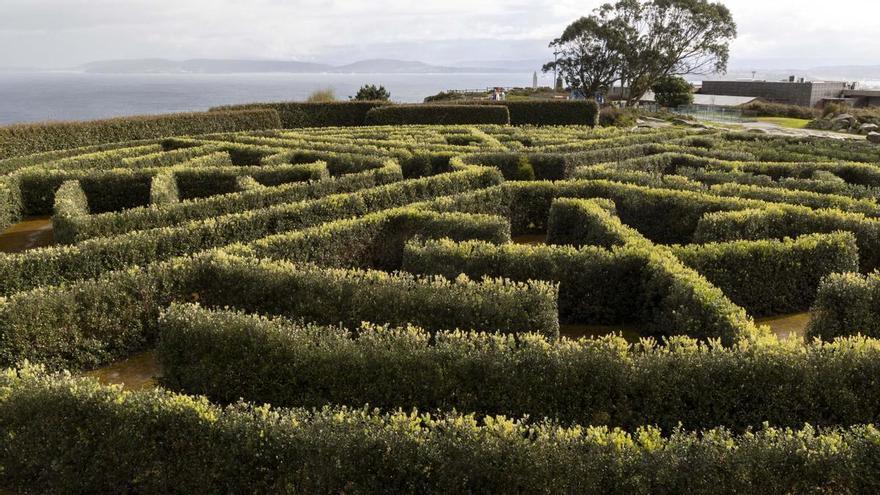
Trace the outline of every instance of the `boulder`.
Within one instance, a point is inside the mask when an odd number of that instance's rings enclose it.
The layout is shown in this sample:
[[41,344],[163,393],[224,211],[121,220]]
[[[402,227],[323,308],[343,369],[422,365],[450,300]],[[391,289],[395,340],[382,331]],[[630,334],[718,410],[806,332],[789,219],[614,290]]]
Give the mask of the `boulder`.
[[869,123],[864,123],[859,128],[859,133],[864,135],[868,135],[872,132],[878,132],[880,128],[877,124]]
[[872,143],[876,144],[880,144],[880,132],[870,132],[867,136],[867,140]]
[[833,125],[830,119],[816,119],[809,124],[809,128],[813,129],[824,130],[830,130]]

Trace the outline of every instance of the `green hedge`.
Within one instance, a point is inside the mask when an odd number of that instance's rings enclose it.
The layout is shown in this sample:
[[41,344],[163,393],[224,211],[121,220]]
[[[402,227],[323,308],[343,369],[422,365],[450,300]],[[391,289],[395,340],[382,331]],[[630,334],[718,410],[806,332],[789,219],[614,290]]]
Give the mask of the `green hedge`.
[[274,314],[327,324],[340,323],[349,327],[367,321],[400,325],[413,324],[431,331],[460,328],[509,332],[535,331],[553,338],[558,337],[557,292],[556,286],[543,282],[512,283],[502,279],[489,279],[478,282],[438,277],[418,278],[408,274],[322,268],[307,264],[294,264],[279,260],[260,261],[228,255],[217,254],[196,259],[193,284],[200,302],[217,307],[228,306],[265,314]]
[[21,217],[20,202],[17,198],[17,193],[18,187],[17,182],[11,182],[9,178],[0,177],[0,233],[14,223]]
[[54,213],[52,218],[53,228],[53,236],[60,239],[65,239],[72,238],[75,234],[75,224],[77,219],[81,217],[88,216],[90,212],[89,207],[88,200],[85,193],[80,185],[79,181],[71,180],[63,183],[59,188],[55,195]]
[[[164,172],[154,175],[151,182],[150,195],[150,204],[158,206],[162,205],[173,204],[179,202],[180,198],[179,190],[176,177],[173,172]],[[57,193],[56,195],[56,204],[57,202]]]
[[501,178],[495,169],[474,167],[468,170],[389,184],[346,194],[335,194],[317,199],[287,204],[279,204],[253,210],[197,220],[173,226],[131,232],[116,236],[91,239],[72,246],[58,246],[33,250],[15,254],[0,254],[0,296],[45,285],[54,285],[68,281],[97,276],[109,270],[116,270],[132,265],[144,265],[160,260],[239,242],[249,242],[273,234],[307,227],[342,218],[359,216],[372,212],[498,184]]
[[41,288],[12,295],[0,303],[0,363],[11,364],[27,360],[59,368],[88,368],[129,356],[155,342],[158,312],[173,301],[197,300],[209,306],[227,306],[268,314],[276,314],[328,324],[342,323],[351,326],[366,321],[403,325],[410,322],[432,330],[466,328],[514,332],[537,331],[553,337],[558,334],[556,287],[543,282],[513,283],[498,279],[479,282],[433,278],[420,279],[407,274],[320,268],[312,265],[296,265],[281,261],[262,261],[215,252],[209,252],[190,258],[178,258],[137,268],[108,273],[96,279],[72,282],[62,286]]
[[423,105],[397,105],[378,107],[369,111],[366,116],[366,125],[421,125],[428,124],[439,125],[462,124],[491,124],[506,125],[510,123],[509,111],[504,106],[474,106],[452,105]]
[[0,158],[5,158],[55,150],[115,142],[174,136],[277,128],[282,126],[278,113],[272,110],[247,110],[243,111],[191,113],[117,118],[104,120],[77,122],[61,122],[41,124],[23,124],[0,127]]
[[811,234],[792,239],[778,240],[738,241],[697,245],[677,246],[672,249],[680,260],[704,276],[713,284],[723,290],[726,296],[755,316],[777,315],[807,310],[816,296],[817,289],[822,278],[832,273],[858,270],[858,250],[855,237],[849,232],[837,232],[830,234]]
[[513,234],[546,230],[548,216],[552,200],[558,197],[587,198],[601,197],[613,200],[618,214],[623,223],[634,228],[652,241],[665,244],[680,243],[690,243],[698,223],[706,212],[744,209],[750,207],[763,207],[769,204],[755,200],[721,197],[700,192],[654,188],[602,180],[574,180],[562,182],[511,182],[504,185],[509,190],[512,230]]
[[[555,153],[507,153],[480,153],[468,155],[462,158],[467,163],[490,166],[494,166],[500,169],[508,180],[564,180],[570,178],[574,170],[574,165],[565,154]],[[529,169],[523,170],[524,166]]]
[[414,327],[396,328],[365,323],[352,330],[264,318],[231,311],[213,311],[190,305],[173,305],[161,316],[158,358],[163,371],[162,384],[174,390],[205,395],[224,404],[243,399],[278,406],[317,407],[328,404],[357,406],[367,404],[384,409],[459,410],[480,414],[555,419],[562,422],[614,426],[632,430],[649,423],[670,432],[679,425],[691,429],[721,426],[737,430],[760,427],[765,421],[774,426],[830,426],[874,423],[880,415],[880,382],[864,379],[880,372],[880,341],[855,338],[829,343],[778,342],[717,348],[678,336],[664,344],[627,344],[620,336],[551,342],[537,335],[518,338],[483,333],[453,332],[429,333]]
[[281,127],[288,128],[313,127],[337,127],[360,126],[364,125],[367,113],[374,108],[389,105],[389,102],[375,101],[347,101],[345,102],[324,102],[320,103],[298,102],[261,103],[227,106],[211,108],[209,112],[226,111],[238,111],[248,109],[271,109],[277,111],[281,122]]
[[592,245],[577,249],[570,246],[537,246],[510,244],[497,245],[476,241],[458,243],[448,240],[409,242],[404,249],[403,271],[420,274],[437,274],[452,278],[463,273],[472,278],[502,276],[518,281],[547,280],[559,283],[559,318],[562,323],[581,324],[642,324],[646,335],[688,335],[698,338],[719,338],[726,345],[731,345],[738,340],[752,336],[756,329],[744,310],[734,304],[719,290],[693,270],[685,266],[666,249],[642,245],[629,246],[609,251]]
[[807,339],[819,338],[830,340],[837,337],[860,334],[872,337],[880,336],[880,275],[876,271],[866,275],[855,273],[838,273],[827,276],[820,285],[811,312],[811,319],[806,330]]
[[877,479],[880,433],[873,425],[823,429],[806,426],[796,430],[765,427],[739,436],[723,428],[694,432],[678,429],[666,436],[650,425],[633,432],[604,428],[456,414],[430,415],[420,411],[382,413],[368,409],[324,408],[317,410],[288,410],[244,405],[222,408],[201,399],[160,390],[130,393],[89,380],[60,375],[44,375],[25,368],[0,374],[0,428],[7,436],[0,448],[0,483],[14,489],[51,493],[410,493],[433,494],[464,493],[581,493],[585,494],[668,493],[711,495],[722,493],[877,493],[880,489]]
[[78,218],[76,226],[78,241],[96,237],[117,235],[132,231],[177,225],[184,222],[268,207],[274,205],[318,198],[331,194],[349,193],[402,180],[401,168],[393,162],[388,162],[386,167],[307,183],[288,183],[273,187],[265,187],[250,176],[237,176],[236,188],[241,191],[153,207],[142,207]]
[[475,239],[496,243],[510,242],[510,224],[504,217],[459,213],[439,213],[406,207],[373,213],[354,219],[339,220],[292,232],[279,234],[261,239],[248,246],[255,256],[349,268],[372,268],[390,271],[401,269],[403,248],[406,242],[414,237],[425,238],[448,238],[461,241]]
[[736,240],[753,240],[792,237],[812,233],[828,233],[836,231],[848,231],[854,234],[858,243],[860,271],[867,272],[880,267],[880,220],[866,217],[860,214],[831,209],[817,210],[799,206],[777,204],[760,209],[750,209],[739,211],[710,213],[700,220],[694,234],[694,242],[700,243]]
[[580,100],[558,101],[551,100],[519,101],[461,102],[470,105],[478,104],[487,105],[502,105],[508,108],[510,116],[510,125],[535,125],[539,126],[560,125],[575,125],[594,126],[598,124],[599,106],[594,100]]
[[764,187],[753,185],[728,184],[713,185],[709,192],[720,195],[755,199],[806,206],[814,209],[830,208],[859,213],[874,217],[880,216],[880,206],[875,199],[858,199],[835,194],[828,194],[805,191],[798,191],[772,187]]
[[595,245],[607,248],[623,245],[629,242],[640,242],[644,239],[637,231],[622,224],[616,214],[616,207],[610,200],[604,199],[589,200],[566,198],[556,198],[552,202],[548,217],[548,223],[547,244],[580,246],[589,245]]

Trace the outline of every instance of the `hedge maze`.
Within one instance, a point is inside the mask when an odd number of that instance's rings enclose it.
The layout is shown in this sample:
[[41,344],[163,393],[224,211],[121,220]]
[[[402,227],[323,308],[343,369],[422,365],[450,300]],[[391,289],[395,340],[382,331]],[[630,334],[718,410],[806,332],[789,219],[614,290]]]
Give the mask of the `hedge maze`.
[[[880,339],[880,149],[862,143],[675,128],[639,132],[581,126],[393,125],[238,131],[152,139],[0,159],[0,227],[30,217],[51,215],[56,245],[0,255],[0,427],[0,485],[21,491],[68,493],[363,493],[875,493],[880,491]],[[161,389],[132,392],[81,377],[82,373],[153,349],[161,368]],[[803,334],[782,336],[756,319],[809,311],[812,319]],[[370,122],[395,124],[406,107],[358,107]],[[485,106],[486,122],[523,118],[522,109]],[[454,120],[464,106],[430,109]],[[292,109],[281,120],[301,119]]]

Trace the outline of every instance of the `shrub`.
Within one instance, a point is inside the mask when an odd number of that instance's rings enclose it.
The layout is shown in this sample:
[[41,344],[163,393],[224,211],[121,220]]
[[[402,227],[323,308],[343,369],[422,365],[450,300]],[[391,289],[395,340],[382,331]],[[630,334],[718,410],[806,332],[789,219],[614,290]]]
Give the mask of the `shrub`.
[[402,125],[425,124],[441,125],[460,124],[495,124],[506,125],[510,123],[509,111],[503,106],[477,106],[422,104],[420,105],[398,105],[377,107],[366,113],[366,125]]
[[78,122],[61,122],[41,124],[22,124],[0,127],[0,158],[12,157],[47,151],[86,146],[113,142],[174,136],[277,128],[281,126],[278,114],[271,110],[253,110],[213,112],[117,118],[105,120]]
[[326,88],[313,91],[306,100],[307,103],[324,103],[333,102],[337,100],[334,89],[330,88]]
[[297,102],[265,103],[229,106],[211,108],[210,112],[257,108],[273,109],[277,111],[281,121],[281,127],[288,128],[315,127],[336,127],[359,126],[365,125],[366,114],[373,108],[389,104],[385,102],[373,102],[347,101],[345,102],[329,102],[319,103]]
[[785,240],[739,241],[698,245],[678,246],[672,249],[680,260],[704,276],[735,303],[743,307],[751,314],[757,316],[784,314],[807,310],[815,297],[818,286],[823,277],[832,273],[858,270],[858,249],[855,238],[850,232],[836,232],[831,234],[813,234]]
[[673,108],[686,105],[693,103],[693,89],[690,83],[680,76],[666,76],[657,80],[651,87],[652,91],[654,92],[657,104],[665,108]]
[[620,336],[550,342],[537,335],[514,337],[472,332],[440,332],[434,335],[414,327],[397,328],[364,323],[353,330],[265,318],[231,311],[212,311],[192,305],[173,305],[161,316],[158,355],[163,371],[162,385],[187,393],[202,394],[225,404],[243,399],[277,406],[318,407],[328,404],[357,406],[367,404],[387,410],[404,409],[471,411],[480,415],[506,414],[513,417],[554,418],[565,424],[577,423],[635,429],[644,424],[656,425],[668,432],[679,426],[691,429],[721,426],[741,431],[765,423],[793,427],[807,423],[820,426],[872,423],[880,413],[880,384],[862,379],[880,371],[880,342],[861,338],[843,339],[833,343],[777,342],[722,348],[701,344],[689,338],[673,337],[665,346],[651,341],[628,345]]
[[815,209],[830,208],[859,213],[875,217],[880,216],[880,206],[874,199],[857,199],[841,195],[820,193],[808,191],[799,191],[783,189],[776,187],[764,187],[756,185],[744,185],[727,183],[715,185],[710,188],[711,193],[726,196],[756,199],[772,202],[776,202],[807,206]]
[[363,85],[358,91],[353,100],[362,101],[386,101],[390,100],[390,93],[382,86],[378,86],[372,84],[368,85]]
[[827,276],[820,285],[811,312],[811,319],[806,330],[806,337],[810,339],[819,338],[831,340],[837,337],[860,334],[872,337],[880,336],[880,315],[878,311],[880,299],[880,275],[876,272],[865,275],[856,273],[838,273]]
[[816,109],[809,107],[763,102],[752,102],[742,107],[744,114],[752,116],[763,117],[782,117],[804,119],[812,120],[817,117],[817,113]]
[[172,493],[276,493],[283,490],[307,493],[570,493],[690,493],[696,495],[724,493],[873,493],[880,490],[875,476],[879,432],[873,425],[820,429],[808,425],[798,430],[768,427],[740,435],[723,428],[694,432],[676,429],[667,436],[650,425],[627,434],[624,430],[492,417],[481,418],[457,413],[434,416],[420,411],[383,413],[365,408],[280,409],[242,404],[224,409],[201,399],[160,390],[133,394],[86,379],[42,374],[27,369],[6,371],[0,379],[0,428],[8,435],[0,450],[3,484],[15,488],[58,493]]
[[604,106],[599,113],[598,120],[599,125],[606,127],[612,126],[626,128],[630,128],[636,125],[638,117],[637,113],[628,109],[623,109],[612,106]]
[[65,181],[56,193],[53,220],[53,235],[60,239],[68,239],[74,236],[76,219],[80,217],[89,215],[89,206],[86,195],[81,187],[79,181]]

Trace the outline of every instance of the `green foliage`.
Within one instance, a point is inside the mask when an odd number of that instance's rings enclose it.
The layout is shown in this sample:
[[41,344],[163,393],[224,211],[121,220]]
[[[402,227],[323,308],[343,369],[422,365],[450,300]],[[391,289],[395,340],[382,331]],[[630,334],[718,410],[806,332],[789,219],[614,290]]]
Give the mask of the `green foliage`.
[[498,105],[475,106],[455,105],[425,104],[421,105],[397,105],[377,107],[366,113],[366,125],[402,125],[425,124],[441,125],[460,124],[493,124],[506,125],[510,123],[510,116],[506,107]]
[[623,324],[644,323],[646,334],[667,336],[684,334],[699,338],[718,338],[727,345],[752,334],[756,330],[743,309],[728,300],[723,293],[691,269],[687,268],[666,250],[642,244],[624,247],[609,251],[592,245],[577,249],[570,246],[534,246],[511,244],[497,245],[475,241],[457,243],[447,240],[407,243],[403,257],[403,269],[409,273],[436,274],[451,277],[463,273],[472,278],[505,276],[513,280],[546,280],[559,283],[559,318],[562,323]]
[[211,108],[209,112],[250,109],[271,109],[277,111],[283,128],[357,126],[364,126],[367,112],[371,109],[388,104],[384,102],[343,101],[345,102],[334,101],[318,103],[300,102],[261,103]]
[[678,246],[673,249],[677,257],[684,263],[697,271],[722,290],[726,296],[755,316],[786,314],[808,310],[813,300],[822,278],[832,273],[858,270],[858,249],[855,238],[850,232],[836,232],[829,234],[810,234],[793,239],[777,240],[739,241],[698,245]]
[[599,113],[599,125],[604,127],[613,126],[624,128],[631,128],[635,126],[637,122],[638,116],[635,112],[630,109],[623,109],[612,106],[604,106]]
[[547,244],[580,246],[589,245],[595,245],[610,249],[615,246],[621,246],[630,242],[641,242],[645,239],[636,231],[622,224],[616,216],[616,209],[613,202],[609,200],[588,200],[565,198],[558,198],[553,200],[549,213],[547,240]]
[[35,153],[121,141],[188,135],[276,128],[281,127],[278,114],[270,110],[244,110],[240,111],[213,112],[117,118],[113,119],[81,122],[63,122],[40,124],[20,124],[0,128],[0,158],[13,157]]
[[817,117],[817,112],[815,108],[792,105],[756,101],[743,106],[742,109],[745,115],[760,117],[781,117],[803,119],[813,119]]
[[150,193],[150,205],[156,205],[172,204],[179,201],[179,192],[175,175],[171,172],[165,172],[155,175],[152,179]]
[[0,427],[8,436],[0,448],[1,482],[13,488],[52,493],[221,493],[345,493],[515,493],[690,493],[696,495],[724,493],[874,493],[880,489],[871,473],[875,470],[879,432],[873,425],[820,429],[807,425],[794,429],[768,427],[738,435],[724,428],[693,432],[677,429],[665,436],[656,427],[644,426],[630,433],[617,429],[583,426],[459,414],[432,415],[417,411],[383,413],[365,408],[280,409],[242,404],[222,409],[199,398],[163,391],[129,393],[85,379],[43,374],[28,368],[6,371],[0,382]]
[[337,100],[334,89],[330,88],[326,88],[313,91],[306,100],[307,103],[324,103],[333,102]]
[[878,301],[880,301],[880,275],[876,271],[866,275],[855,273],[837,273],[827,276],[820,285],[811,313],[811,319],[806,331],[806,336],[810,339],[819,338],[831,340],[837,337],[858,334],[873,337],[880,337],[880,314],[878,314]]
[[667,108],[673,108],[686,105],[693,103],[693,89],[690,83],[680,76],[666,76],[655,81],[651,88],[655,95],[656,102],[662,107]]
[[507,100],[505,101],[464,101],[455,103],[466,105],[475,105],[504,106],[508,108],[510,116],[510,124],[518,126],[532,125],[537,126],[553,126],[568,125],[595,126],[598,121],[599,108],[594,100]]
[[363,85],[358,91],[353,100],[362,101],[390,101],[391,94],[382,86],[378,86],[371,84],[369,85]]
[[862,338],[843,339],[835,342],[749,344],[723,349],[678,336],[662,345],[651,341],[632,345],[617,337],[551,342],[538,335],[516,337],[474,332],[441,332],[434,335],[412,326],[396,328],[365,323],[352,330],[264,318],[230,311],[211,311],[192,305],[173,305],[161,316],[158,355],[163,371],[163,385],[179,391],[202,394],[225,404],[241,399],[280,406],[317,407],[327,404],[354,406],[368,404],[385,410],[404,409],[472,411],[480,415],[552,417],[564,423],[604,425],[632,430],[649,423],[669,432],[680,426],[691,429],[721,426],[735,430],[760,427],[765,421],[778,426],[798,427],[806,423],[822,426],[872,423],[880,413],[880,384],[862,379],[880,371],[880,343]]

